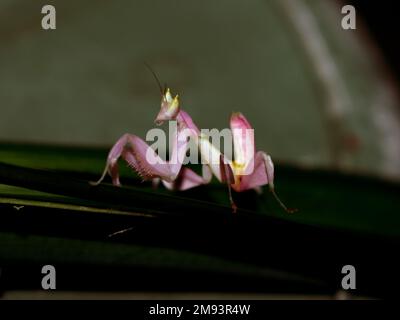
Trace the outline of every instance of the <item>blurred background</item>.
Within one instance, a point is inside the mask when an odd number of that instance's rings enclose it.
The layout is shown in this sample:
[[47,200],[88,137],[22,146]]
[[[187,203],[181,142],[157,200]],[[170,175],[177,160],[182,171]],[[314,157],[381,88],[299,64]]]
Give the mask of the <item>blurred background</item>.
[[[164,83],[181,96],[182,106],[202,128],[226,128],[231,111],[243,111],[255,128],[257,147],[270,153],[275,160],[307,166],[332,167],[387,176],[393,179],[400,178],[400,124],[397,73],[399,64],[393,59],[397,44],[391,44],[389,18],[395,11],[374,1],[294,0],[144,1],[73,1],[1,0],[0,5],[0,140],[71,145],[110,146],[126,131],[143,137],[150,128],[154,127],[153,120],[159,108],[160,96],[154,80],[143,62],[150,64]],[[46,31],[41,28],[41,9],[44,4],[53,4],[57,11],[57,30]],[[357,30],[343,30],[341,7],[346,4],[356,5]]]

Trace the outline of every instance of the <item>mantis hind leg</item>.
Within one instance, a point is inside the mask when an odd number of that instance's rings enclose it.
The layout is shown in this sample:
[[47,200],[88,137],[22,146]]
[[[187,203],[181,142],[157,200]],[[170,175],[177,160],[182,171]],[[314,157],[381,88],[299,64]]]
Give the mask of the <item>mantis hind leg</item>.
[[225,160],[223,156],[224,155],[220,155],[220,166],[221,178],[221,182],[226,182],[228,187],[228,190],[229,198],[233,214],[234,213],[236,213],[238,208],[234,201],[232,193],[232,189],[231,184],[235,183],[234,182],[234,177],[233,172],[231,167]]
[[265,153],[260,151],[263,157],[267,175],[269,188],[272,194],[281,207],[288,213],[293,213],[297,211],[297,209],[292,209],[287,207],[280,199],[275,191],[274,182],[274,165],[270,156]]

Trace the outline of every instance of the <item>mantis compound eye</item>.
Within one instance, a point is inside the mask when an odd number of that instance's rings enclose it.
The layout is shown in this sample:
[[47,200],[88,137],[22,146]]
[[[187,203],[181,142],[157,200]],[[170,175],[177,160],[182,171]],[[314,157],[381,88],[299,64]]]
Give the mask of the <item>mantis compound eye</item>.
[[164,95],[163,96],[163,101],[165,101],[167,103],[171,103],[173,99],[169,88],[167,88]]

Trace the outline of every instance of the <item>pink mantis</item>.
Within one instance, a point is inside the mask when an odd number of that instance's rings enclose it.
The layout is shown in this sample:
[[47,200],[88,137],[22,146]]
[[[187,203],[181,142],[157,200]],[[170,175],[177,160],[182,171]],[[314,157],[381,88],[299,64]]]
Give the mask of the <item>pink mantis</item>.
[[[223,154],[209,141],[208,137],[202,134],[186,111],[181,109],[178,95],[172,97],[170,89],[162,90],[161,108],[155,120],[156,125],[160,125],[165,121],[177,120],[177,128],[176,137],[171,147],[171,156],[168,161],[161,159],[158,154],[139,137],[128,133],[123,135],[114,145],[108,154],[106,166],[101,177],[94,185],[99,184],[105,177],[107,173],[111,176],[113,185],[120,186],[118,167],[118,161],[120,157],[145,180],[151,180],[155,185],[161,181],[166,188],[173,190],[184,190],[210,183],[213,174],[219,182],[228,183],[229,197],[233,211],[235,213],[237,208],[233,200],[231,189],[237,192],[241,192],[251,189],[261,192],[261,186],[268,184],[270,190],[281,206],[288,212],[295,212],[283,204],[275,193],[274,184],[274,166],[270,156],[261,151],[255,152],[254,148],[255,144],[253,134],[249,135],[242,133],[253,132],[251,125],[241,113],[233,113],[230,120],[230,126],[233,133],[234,160],[230,160]],[[192,139],[199,149],[202,161],[202,175],[199,175],[192,170],[182,165],[183,160],[188,148],[189,139]]]

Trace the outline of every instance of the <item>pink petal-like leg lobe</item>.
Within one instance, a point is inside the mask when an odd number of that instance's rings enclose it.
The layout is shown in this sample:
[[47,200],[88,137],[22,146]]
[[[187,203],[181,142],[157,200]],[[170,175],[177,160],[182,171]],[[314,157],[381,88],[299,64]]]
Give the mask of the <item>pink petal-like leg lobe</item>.
[[207,184],[211,181],[212,173],[208,165],[203,165],[202,172],[202,176],[200,176],[192,170],[183,166],[176,180],[171,182],[162,181],[165,187],[170,190],[182,191],[186,190],[202,185]]
[[235,182],[232,186],[235,191],[240,192],[245,191],[250,189],[254,189],[269,183],[269,181],[265,165],[264,155],[263,152],[257,152],[255,156],[254,163],[254,168],[252,173],[248,175],[237,176]]
[[232,113],[230,120],[230,125],[233,138],[234,152],[234,157],[235,163],[239,164],[243,166],[247,169],[245,174],[251,173],[250,170],[253,171],[253,165],[252,161],[255,155],[255,148],[254,131],[252,127],[244,115],[238,112],[234,112],[236,113]]
[[[111,175],[112,179],[114,185],[120,186],[118,168],[118,160],[121,156],[128,164],[134,170],[141,176],[143,180],[152,180],[155,184],[157,179],[161,179],[166,187],[170,189],[185,190],[201,184],[207,183],[211,180],[211,176],[208,172],[207,177],[202,177],[198,175],[191,170],[185,168],[182,173],[182,165],[187,149],[189,135],[193,131],[179,131],[172,143],[171,150],[171,158],[168,162],[160,158],[158,155],[146,142],[136,135],[128,134],[123,135],[115,144],[110,151],[107,160],[106,167],[100,179],[95,184],[99,184],[104,178],[107,172]],[[179,181],[174,181],[179,177]]]
[[168,163],[161,159],[152,148],[147,145],[142,139],[134,135],[128,134],[124,134],[115,144],[109,152],[105,169],[100,179],[94,184],[97,185],[103,180],[107,172],[110,174],[114,185],[120,185],[118,169],[118,159],[121,157],[127,162],[129,166],[135,169],[144,180],[150,180],[158,177],[164,180],[171,181],[175,178]]
[[164,180],[172,181],[174,177],[169,164],[158,156],[158,155],[145,141],[138,137],[134,135],[128,135],[128,142],[125,146],[124,150],[122,154],[123,159],[141,176],[143,180],[151,180],[158,177]]
[[162,180],[163,183],[166,188],[170,190],[180,191],[184,191],[200,185],[206,184],[207,182],[204,178],[196,173],[192,170],[188,168],[184,167],[183,166],[177,178],[172,182],[168,182],[164,180]]

